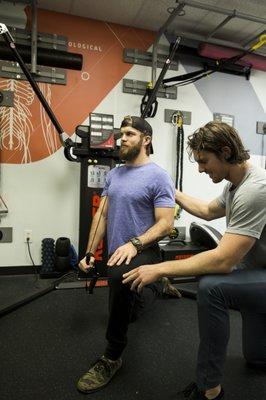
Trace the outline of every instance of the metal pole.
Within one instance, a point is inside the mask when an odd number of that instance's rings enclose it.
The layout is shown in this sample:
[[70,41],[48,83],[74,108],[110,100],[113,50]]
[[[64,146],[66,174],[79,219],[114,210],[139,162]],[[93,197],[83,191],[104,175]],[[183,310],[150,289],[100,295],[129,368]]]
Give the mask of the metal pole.
[[13,39],[5,24],[0,23],[0,35],[2,35],[6,43],[10,48],[14,55],[17,61],[29,82],[44,108],[51,120],[56,129],[59,134],[60,140],[63,146],[67,147],[72,144],[72,140],[69,137],[63,130],[46,100],[39,88],[36,82],[31,75],[20,55],[17,50]]
[[184,4],[183,0],[179,5],[180,6],[176,7],[167,20],[162,26],[159,30],[155,39],[155,41],[153,45],[153,49],[152,66],[152,76],[151,80],[152,84],[152,87],[154,87],[156,80],[157,57],[157,50],[159,41],[166,29],[172,22],[175,18],[178,13],[183,10]]
[[31,73],[36,74],[37,70],[37,13],[36,0],[32,0],[32,18],[31,37]]
[[225,20],[224,20],[211,32],[206,36],[206,39],[208,39],[214,35],[217,31],[226,25],[229,21],[235,17],[235,11],[234,9],[234,14],[231,15],[226,17]]
[[266,24],[266,19],[243,13],[232,10],[234,11],[228,10],[223,8],[210,5],[208,5],[192,0],[180,0],[182,1],[177,0],[177,3],[204,10],[211,11],[222,14],[231,16],[232,15],[236,17],[237,18],[251,21],[263,24]]

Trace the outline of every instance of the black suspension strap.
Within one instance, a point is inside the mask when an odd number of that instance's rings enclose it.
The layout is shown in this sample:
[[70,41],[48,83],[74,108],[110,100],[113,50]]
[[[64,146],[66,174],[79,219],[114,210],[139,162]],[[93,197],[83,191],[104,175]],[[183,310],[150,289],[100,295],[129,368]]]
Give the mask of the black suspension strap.
[[[145,94],[144,95],[142,99],[140,108],[141,114],[142,115],[146,107],[150,97],[152,93],[152,84],[150,81],[147,85]],[[146,117],[152,118],[156,115],[158,107],[158,102],[155,95],[149,109],[148,108]]]
[[[258,42],[253,45],[247,50],[242,51],[240,54],[231,57],[227,59],[216,60],[215,64],[215,69],[211,69],[206,66],[205,68],[194,72],[174,77],[165,79],[163,81],[164,87],[179,86],[183,86],[192,83],[196,82],[196,81],[212,74],[218,71],[222,71],[224,67],[225,68],[235,64],[245,56],[252,53],[259,48],[266,44],[266,34],[262,34],[259,38]],[[250,72],[251,66],[246,67],[247,77]],[[177,83],[170,85],[165,85],[167,83],[174,82],[176,81]]]
[[163,81],[163,79],[172,61],[178,47],[181,40],[181,37],[177,37],[177,38],[173,46],[171,47],[169,55],[166,60],[159,76],[153,88],[149,91],[149,95],[146,96],[147,92],[144,96],[145,98],[145,106],[141,107],[141,118],[145,118],[152,115],[154,117],[156,113],[157,109],[157,107],[155,113],[153,108],[152,110],[152,106],[156,101],[156,97],[159,87]]
[[179,81],[177,82],[185,81],[189,79],[192,79],[206,72],[206,68],[204,68],[193,72],[181,75],[178,76],[165,79],[163,81],[164,85],[166,83],[174,82]]
[[182,112],[178,111],[176,112],[178,113],[174,113],[172,117],[172,122],[174,126],[177,126],[176,148],[176,188],[181,191],[183,190],[183,165],[184,143],[184,139],[183,120],[183,116]]

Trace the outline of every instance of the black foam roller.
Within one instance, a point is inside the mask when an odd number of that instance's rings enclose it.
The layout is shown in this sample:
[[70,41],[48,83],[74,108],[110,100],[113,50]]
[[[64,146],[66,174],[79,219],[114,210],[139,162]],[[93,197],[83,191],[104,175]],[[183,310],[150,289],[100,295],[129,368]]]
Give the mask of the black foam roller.
[[[63,68],[77,70],[81,70],[82,68],[83,58],[82,54],[73,53],[65,51],[55,50],[50,49],[38,48],[37,51],[37,64],[40,65],[53,67],[58,68]],[[16,44],[16,48],[24,62],[30,64],[31,62],[31,49],[29,46],[21,45]],[[17,61],[14,55],[9,47],[7,47],[5,43],[0,43],[0,59],[4,60],[13,61]]]
[[61,272],[65,272],[69,271],[71,266],[70,263],[70,256],[62,257],[56,255],[55,258],[55,267],[57,271]]
[[55,254],[54,252],[55,248],[54,243],[55,243],[54,239],[50,238],[45,238],[42,240],[41,253],[41,263],[42,261],[41,269],[40,273],[47,273],[51,272],[55,270]]
[[55,247],[55,251],[56,255],[61,257],[65,257],[70,255],[70,239],[66,237],[61,237],[57,239]]

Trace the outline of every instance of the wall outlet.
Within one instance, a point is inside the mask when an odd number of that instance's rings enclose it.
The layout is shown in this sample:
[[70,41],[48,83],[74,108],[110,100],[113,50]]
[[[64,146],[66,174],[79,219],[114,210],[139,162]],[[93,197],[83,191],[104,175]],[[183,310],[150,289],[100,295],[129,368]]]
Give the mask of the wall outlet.
[[32,230],[27,229],[25,230],[24,231],[24,243],[32,243]]

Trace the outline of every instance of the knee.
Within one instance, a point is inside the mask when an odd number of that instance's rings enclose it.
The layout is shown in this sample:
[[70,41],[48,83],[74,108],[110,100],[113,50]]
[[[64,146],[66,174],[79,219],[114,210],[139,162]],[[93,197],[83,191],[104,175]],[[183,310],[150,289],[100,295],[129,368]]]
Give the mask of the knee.
[[108,280],[109,284],[113,285],[118,284],[120,285],[122,282],[123,276],[123,270],[119,267],[110,267],[107,272]]
[[133,260],[130,264],[128,264],[122,263],[122,264],[118,266],[116,265],[107,269],[107,274],[109,285],[122,285],[124,289],[125,288],[130,287],[130,284],[122,284],[123,279],[123,274],[130,271],[138,266]]
[[198,303],[201,304],[209,303],[211,299],[216,297],[220,297],[221,290],[220,283],[216,276],[210,275],[206,275],[201,278],[199,282],[197,295]]

